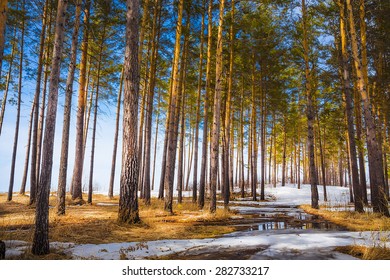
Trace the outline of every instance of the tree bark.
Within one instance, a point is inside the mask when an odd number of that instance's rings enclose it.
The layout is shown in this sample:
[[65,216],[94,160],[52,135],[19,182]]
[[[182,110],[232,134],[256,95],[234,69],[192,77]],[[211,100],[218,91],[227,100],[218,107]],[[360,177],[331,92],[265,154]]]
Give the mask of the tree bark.
[[124,68],[122,68],[120,79],[120,84],[117,98],[116,119],[115,129],[114,140],[113,151],[111,167],[110,180],[109,186],[108,197],[113,200],[113,195],[114,183],[116,164],[117,150],[118,142],[119,130],[120,110],[121,104],[124,75]]
[[168,142],[164,186],[165,192],[166,190],[165,199],[164,210],[170,213],[173,213],[172,203],[173,201],[173,194],[174,172],[176,156],[177,142],[177,133],[174,132],[178,129],[179,104],[180,100],[180,91],[179,89],[180,85],[179,64],[180,48],[182,29],[182,18],[184,2],[183,0],[180,0],[178,4],[178,16],[176,28],[176,39],[174,49],[174,59],[172,67],[172,95],[171,99],[169,120],[168,131]]
[[[43,64],[45,41],[45,36],[47,23],[48,9],[48,1],[46,0],[44,6],[44,10],[42,18],[42,28],[40,36],[40,42],[38,63],[37,74],[37,79],[34,98],[35,109],[34,110],[34,116],[33,131],[31,153],[31,160],[30,183],[30,204],[35,203],[35,197],[37,186],[37,182],[39,170],[37,170],[38,152],[38,138],[39,130],[38,131],[39,122],[40,94],[41,88],[42,72],[43,68]],[[41,106],[45,106],[42,103]]]
[[205,87],[206,87],[204,99],[203,129],[202,150],[201,170],[200,173],[199,189],[198,208],[203,210],[205,198],[206,168],[207,162],[207,150],[208,120],[209,102],[211,86],[210,84],[211,64],[212,32],[212,17],[213,1],[209,0],[208,13],[208,36],[207,51],[206,74],[206,83]]
[[[328,201],[327,195],[326,182],[326,175],[325,162],[325,158],[324,154],[326,150],[325,147],[325,142],[323,145],[322,139],[320,123],[318,112],[317,113],[318,134],[318,140],[320,153],[321,169],[322,180],[323,186],[323,190],[324,200],[325,202]],[[325,140],[325,135],[324,138]]]
[[151,192],[150,172],[151,154],[151,143],[152,129],[153,105],[155,90],[158,52],[160,35],[161,2],[160,0],[156,0],[154,10],[152,33],[151,38],[152,42],[150,62],[150,79],[148,91],[147,106],[146,112],[147,112],[146,118],[145,131],[145,148],[144,173],[143,186],[145,197],[145,204],[148,205],[150,204]]
[[345,8],[345,4],[340,4],[340,26],[341,48],[342,59],[343,79],[343,91],[345,99],[347,120],[348,131],[349,155],[351,164],[352,180],[352,186],[354,195],[355,211],[360,212],[364,212],[363,205],[364,201],[363,199],[362,190],[359,181],[359,177],[357,157],[356,148],[355,135],[354,120],[353,115],[352,94],[350,86],[351,85],[349,76],[348,63],[348,56],[346,36],[346,27]]
[[74,28],[72,36],[71,54],[70,63],[68,69],[68,74],[66,83],[64,112],[64,116],[62,136],[61,156],[60,163],[60,168],[58,184],[57,197],[57,215],[65,215],[65,209],[66,188],[67,178],[68,160],[69,140],[69,133],[70,125],[71,109],[73,90],[73,85],[76,65],[78,42],[78,38],[80,22],[81,8],[81,0],[77,0],[76,5]]
[[132,224],[140,221],[139,215],[137,194],[138,190],[138,183],[139,167],[137,145],[138,108],[139,86],[139,64],[138,60],[139,20],[139,1],[135,0],[127,0],[126,29],[126,45],[124,69],[124,98],[123,131],[122,166],[121,174],[118,222]]
[[198,153],[199,143],[199,134],[200,114],[201,94],[203,86],[203,61],[204,39],[205,15],[206,4],[206,0],[203,0],[201,15],[202,14],[201,26],[200,41],[199,64],[198,87],[197,99],[196,116],[195,131],[194,154],[194,162],[193,181],[192,185],[193,189],[192,198],[192,202],[195,203],[197,202],[198,188],[198,157],[199,151]]
[[84,22],[84,29],[83,40],[81,46],[80,74],[79,76],[78,105],[76,125],[76,137],[75,160],[73,172],[72,185],[72,200],[82,200],[82,180],[84,157],[84,119],[86,103],[86,87],[87,81],[86,77],[87,65],[88,52],[89,30],[89,20],[90,14],[91,0],[86,0],[85,4],[84,15],[83,24]]
[[220,0],[219,13],[219,20],[217,40],[216,61],[216,74],[215,89],[214,98],[213,117],[213,121],[211,143],[211,161],[210,170],[211,174],[210,187],[210,212],[213,213],[216,211],[216,191],[217,183],[219,151],[220,125],[221,97],[223,79],[222,81],[223,61],[222,53],[223,47],[223,39],[222,35],[224,14],[225,0]]
[[44,140],[42,148],[42,167],[37,194],[37,201],[35,219],[35,227],[32,248],[32,253],[35,255],[43,255],[49,253],[49,199],[53,158],[53,154],[55,130],[58,95],[58,90],[60,74],[60,68],[63,45],[65,23],[67,0],[59,0],[58,3],[53,54],[50,78],[49,94],[48,109],[45,124],[45,129]]
[[25,189],[27,181],[29,165],[30,154],[31,146],[32,126],[34,120],[33,119],[33,115],[35,107],[35,103],[34,102],[31,109],[30,118],[28,132],[28,139],[26,147],[26,152],[24,168],[23,177],[21,187],[19,193],[23,195],[25,194]]
[[307,100],[307,104],[306,111],[308,127],[308,137],[309,163],[310,176],[311,194],[311,207],[315,209],[319,209],[318,199],[319,201],[317,185],[318,181],[317,178],[315,162],[314,141],[314,117],[313,94],[311,86],[311,75],[309,64],[309,51],[307,33],[307,14],[305,0],[302,0],[302,9],[303,31],[303,45],[304,49],[305,71],[305,88]]
[[257,182],[257,151],[258,153],[257,146],[257,110],[256,106],[257,100],[256,101],[255,79],[255,58],[253,53],[252,78],[252,88],[251,121],[252,147],[251,152],[252,152],[251,156],[252,160],[251,165],[251,184],[252,196],[252,200],[255,201],[257,200],[256,194]]
[[388,203],[385,196],[385,190],[383,173],[384,175],[382,156],[382,152],[379,148],[379,145],[376,134],[376,126],[372,110],[372,106],[367,93],[367,86],[364,80],[364,77],[362,73],[362,65],[358,53],[357,39],[352,7],[350,0],[346,0],[349,22],[350,33],[352,49],[352,54],[358,80],[358,89],[362,99],[363,105],[363,110],[366,126],[366,137],[368,154],[369,170],[370,168],[371,188],[372,192],[371,197],[374,212],[380,213],[386,216],[390,216],[388,208]]

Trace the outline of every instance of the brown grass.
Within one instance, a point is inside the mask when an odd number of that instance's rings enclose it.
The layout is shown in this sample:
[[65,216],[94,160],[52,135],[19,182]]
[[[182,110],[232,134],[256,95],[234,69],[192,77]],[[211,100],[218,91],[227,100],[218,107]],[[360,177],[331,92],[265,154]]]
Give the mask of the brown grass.
[[[208,205],[205,205],[204,211],[198,210],[196,205],[187,200],[180,204],[174,204],[174,216],[163,211],[163,200],[152,199],[151,206],[146,206],[140,200],[140,213],[141,223],[134,225],[123,225],[117,223],[118,205],[101,206],[96,203],[118,203],[118,196],[111,200],[103,195],[94,195],[92,205],[85,204],[77,205],[68,205],[64,216],[57,216],[55,210],[56,197],[51,195],[50,200],[51,207],[49,212],[50,226],[50,241],[100,244],[101,243],[143,241],[166,239],[177,239],[213,237],[234,231],[233,227],[226,225],[232,213],[219,208],[215,214],[208,214]],[[33,233],[35,209],[27,205],[29,198],[25,196],[14,196],[13,202],[6,202],[5,194],[0,194],[0,240],[22,240],[31,242]],[[70,204],[72,200],[66,199]]]
[[338,225],[342,226],[352,231],[390,231],[390,218],[382,216],[376,213],[360,213],[348,211],[330,211],[322,208],[318,209],[313,209],[308,205],[302,205],[299,207],[309,214],[321,216],[323,218]]
[[336,247],[336,249],[335,250],[342,253],[351,255],[357,258],[359,258],[365,260],[390,260],[390,249],[383,247],[370,247],[354,245],[352,246],[346,246]]

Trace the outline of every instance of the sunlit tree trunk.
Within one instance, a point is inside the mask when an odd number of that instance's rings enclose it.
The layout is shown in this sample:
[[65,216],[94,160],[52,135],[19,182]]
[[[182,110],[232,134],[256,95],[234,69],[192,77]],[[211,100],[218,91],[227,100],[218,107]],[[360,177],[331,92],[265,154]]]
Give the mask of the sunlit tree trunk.
[[349,22],[352,54],[358,80],[358,89],[362,98],[363,106],[363,113],[366,125],[366,137],[368,154],[369,170],[370,168],[371,188],[372,192],[371,197],[374,212],[380,213],[386,216],[390,216],[387,205],[388,205],[385,195],[384,176],[383,178],[384,171],[383,169],[382,152],[379,148],[378,140],[376,134],[376,126],[372,110],[372,106],[367,93],[367,86],[364,80],[364,76],[362,73],[362,64],[359,58],[357,41],[357,37],[356,33],[352,7],[350,0],[346,0]]
[[235,6],[235,1],[233,0],[231,1],[230,24],[229,37],[230,41],[229,58],[229,69],[228,86],[226,104],[226,110],[225,115],[224,126],[225,130],[223,135],[224,139],[223,146],[223,150],[224,164],[223,169],[225,173],[223,180],[224,199],[224,203],[225,207],[228,205],[230,197],[231,182],[230,181],[231,164],[230,164],[233,159],[230,155],[231,146],[231,136],[230,138],[231,131],[232,109],[232,93],[234,68],[234,28]]
[[307,100],[306,110],[308,127],[308,138],[309,166],[310,174],[311,196],[311,207],[317,209],[319,208],[318,199],[319,201],[317,185],[318,181],[317,178],[315,162],[314,139],[314,118],[313,91],[311,84],[311,75],[312,75],[309,64],[309,50],[307,34],[308,30],[307,23],[307,14],[305,0],[302,0],[302,10],[303,32],[303,41],[305,68],[305,89]]
[[[355,137],[355,130],[354,125],[352,97],[351,84],[349,76],[348,60],[348,56],[346,36],[346,27],[345,8],[345,4],[340,4],[340,26],[341,48],[342,60],[343,82],[343,91],[345,99],[348,133],[349,154],[352,176],[352,186],[353,190],[355,207],[355,211],[364,212],[363,206],[364,200],[363,202],[362,191],[359,181],[359,177]],[[359,106],[359,104],[355,104],[355,106]]]
[[160,36],[160,26],[161,4],[161,0],[156,0],[155,3],[153,19],[151,40],[152,40],[151,52],[150,61],[150,74],[147,103],[146,113],[145,134],[145,145],[144,149],[145,155],[144,165],[143,186],[144,192],[145,204],[149,205],[151,196],[150,168],[151,156],[151,146],[152,126],[153,106],[155,90],[156,79],[157,61],[159,42]]
[[137,147],[138,106],[139,88],[139,64],[138,59],[139,21],[139,1],[135,0],[127,0],[126,29],[126,43],[124,69],[124,84],[123,129],[122,167],[121,173],[118,221],[122,223],[126,223],[130,224],[139,222],[138,197],[138,176],[139,167]]
[[214,96],[213,119],[212,133],[211,144],[211,163],[210,170],[211,174],[210,187],[210,212],[213,213],[216,211],[216,190],[219,154],[220,122],[222,83],[223,83],[222,79],[223,57],[222,58],[223,42],[223,35],[222,37],[224,12],[225,0],[220,0],[219,20],[217,41],[216,60],[216,72],[215,91]]
[[176,29],[176,39],[174,49],[174,59],[172,67],[172,94],[170,107],[169,109],[171,112],[169,116],[168,135],[168,142],[166,162],[166,166],[164,182],[164,188],[166,192],[165,197],[165,202],[164,209],[168,212],[173,213],[172,203],[173,201],[173,194],[174,172],[176,155],[177,143],[177,132],[175,135],[175,131],[177,131],[179,111],[180,94],[179,90],[180,84],[179,65],[180,51],[182,28],[182,16],[183,12],[184,0],[180,0],[178,4],[178,15]]

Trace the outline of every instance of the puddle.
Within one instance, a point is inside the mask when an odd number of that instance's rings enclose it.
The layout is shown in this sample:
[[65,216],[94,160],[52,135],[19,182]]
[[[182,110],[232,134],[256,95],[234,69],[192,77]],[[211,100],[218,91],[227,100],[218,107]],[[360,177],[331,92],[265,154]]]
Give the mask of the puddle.
[[299,229],[303,230],[307,229],[324,230],[322,231],[335,230],[341,230],[345,229],[334,224],[327,222],[308,222],[300,223],[294,222],[293,224],[283,221],[271,221],[269,222],[264,222],[256,224],[249,224],[234,225],[238,231],[263,231],[276,230]]
[[294,229],[305,230],[336,231],[346,230],[345,228],[324,220],[318,216],[307,214],[303,210],[293,206],[283,205],[269,205],[262,207],[259,205],[253,207],[246,205],[242,207],[234,207],[235,210],[245,218],[240,221],[233,222],[232,226],[233,226],[239,231],[259,231],[282,230]]

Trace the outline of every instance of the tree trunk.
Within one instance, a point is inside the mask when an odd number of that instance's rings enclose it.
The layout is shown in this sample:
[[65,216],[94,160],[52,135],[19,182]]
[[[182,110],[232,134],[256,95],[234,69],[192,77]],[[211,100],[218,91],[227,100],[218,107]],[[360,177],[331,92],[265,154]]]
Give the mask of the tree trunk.
[[[37,186],[37,182],[39,170],[37,169],[38,153],[38,133],[39,119],[40,97],[41,85],[43,65],[45,38],[47,20],[48,12],[48,1],[46,0],[44,5],[44,10],[42,18],[42,28],[40,36],[40,42],[38,63],[37,74],[37,78],[34,99],[35,108],[34,111],[34,116],[33,131],[31,153],[31,160],[30,183],[30,204],[35,203],[36,192]],[[45,106],[42,103],[41,106]]]
[[[321,169],[322,178],[323,188],[324,202],[328,201],[327,197],[326,180],[325,160],[325,158],[324,154],[326,150],[325,147],[325,142],[323,145],[322,140],[322,139],[320,123],[319,117],[317,111],[317,115],[318,133],[318,140],[320,153]],[[324,138],[325,140],[325,136],[324,134]]]
[[[41,162],[42,156],[42,150],[44,131],[45,117],[47,106],[46,97],[47,99],[47,86],[49,78],[49,71],[50,67],[49,58],[52,52],[47,46],[46,50],[45,59],[46,63],[44,71],[44,85],[42,93],[42,98],[38,124],[37,145],[37,154],[36,158],[37,160],[35,166],[35,170],[36,178],[34,179],[36,183],[35,186],[35,190],[31,188],[34,185],[31,185],[30,190],[30,200],[29,204],[34,206],[36,199],[37,193],[40,175]],[[52,33],[51,27],[49,29],[49,37]],[[47,42],[48,45],[51,42]],[[51,22],[48,24],[51,25]]]
[[352,175],[352,186],[354,195],[355,211],[360,212],[364,212],[363,205],[364,201],[363,199],[362,190],[359,181],[359,177],[357,157],[356,148],[355,135],[354,120],[353,115],[352,94],[350,86],[351,85],[349,76],[348,63],[348,57],[346,35],[346,30],[345,5],[340,5],[340,25],[341,47],[342,57],[343,79],[343,89],[346,105],[346,109],[348,132],[348,136],[350,164]]
[[[260,196],[260,200],[264,201],[265,199],[265,165],[266,157],[265,159],[266,153],[266,101],[265,90],[264,92],[262,85],[261,88],[261,138],[261,183]],[[260,80],[261,84],[262,82],[262,77]]]
[[[10,61],[7,75],[6,79],[5,86],[4,94],[2,100],[0,115],[0,134],[1,136],[3,122],[5,113],[5,107],[6,109],[8,95],[11,78],[12,72],[12,68],[14,60],[17,45],[15,41],[13,44],[12,42],[12,48],[10,57]],[[16,41],[16,28],[14,28],[13,35],[13,40]]]
[[76,137],[75,160],[73,173],[72,186],[72,200],[82,200],[82,180],[84,157],[84,118],[86,103],[86,87],[87,81],[86,77],[87,65],[88,52],[89,30],[89,23],[91,0],[86,0],[84,14],[84,29],[83,40],[81,46],[81,53],[79,82],[78,103],[77,117],[76,124]]
[[159,89],[157,111],[157,115],[156,126],[154,144],[154,149],[153,164],[152,183],[151,189],[154,190],[155,176],[156,159],[157,149],[157,143],[159,128],[160,111],[161,95],[161,89]]
[[57,215],[65,215],[65,210],[66,186],[67,180],[68,159],[69,141],[69,133],[70,125],[71,109],[73,90],[73,84],[76,65],[78,42],[78,38],[80,22],[81,8],[81,0],[77,0],[76,5],[76,10],[74,28],[72,36],[71,56],[68,71],[66,86],[64,112],[64,116],[62,136],[61,156],[60,163],[60,168],[58,184],[57,199]]
[[152,38],[153,42],[152,43],[150,63],[150,79],[147,102],[145,132],[145,152],[143,184],[145,202],[146,206],[150,204],[151,192],[150,172],[151,150],[152,121],[153,111],[153,105],[156,79],[157,61],[159,43],[160,33],[160,26],[161,4],[160,0],[156,0],[155,3],[153,22]]
[[120,79],[120,83],[119,90],[117,98],[116,119],[115,129],[114,140],[113,151],[111,167],[110,180],[109,186],[108,197],[113,200],[113,195],[114,183],[116,164],[117,150],[118,142],[119,130],[120,110],[122,98],[122,94],[124,75],[124,68],[122,68]]
[[256,101],[255,80],[255,62],[254,53],[252,56],[253,60],[252,71],[252,91],[251,118],[252,152],[251,156],[252,160],[251,165],[251,174],[252,172],[251,179],[252,200],[255,201],[257,200],[256,194],[257,180],[257,110],[256,105],[257,99]]
[[307,105],[306,109],[308,128],[308,137],[309,163],[310,176],[311,194],[311,207],[315,209],[319,209],[318,199],[319,201],[317,185],[318,181],[317,178],[315,162],[314,139],[314,117],[313,94],[311,86],[311,73],[309,63],[309,52],[307,31],[307,14],[306,9],[305,0],[302,0],[302,9],[303,31],[303,45],[304,49],[305,71],[305,88],[307,100]]
[[[185,127],[184,109],[185,101],[185,94],[183,93],[182,92],[181,109],[180,132],[179,157],[178,160],[177,181],[178,197],[178,204],[182,203],[183,180],[183,159],[184,155]],[[184,62],[185,65],[185,62],[183,60],[182,63]],[[185,68],[185,66],[181,67]]]
[[8,0],[2,0],[0,4],[0,76],[1,78],[2,69],[2,65],[4,49],[5,41],[5,34],[7,18],[8,2]]
[[273,113],[273,144],[273,170],[272,174],[273,180],[272,178],[273,186],[275,189],[277,185],[277,157],[276,140],[276,120],[275,113]]
[[385,196],[385,190],[383,173],[384,175],[382,156],[382,152],[379,148],[379,145],[376,134],[376,127],[373,115],[371,103],[368,97],[367,90],[367,86],[364,80],[364,76],[362,73],[362,65],[358,53],[357,39],[352,7],[350,0],[346,0],[349,19],[349,23],[352,47],[352,54],[358,80],[358,87],[363,103],[363,110],[366,126],[366,132],[369,168],[370,169],[371,187],[372,192],[371,197],[374,212],[380,213],[386,216],[390,216],[388,208],[388,203]]
[[230,183],[231,161],[233,160],[230,156],[230,149],[231,151],[230,143],[231,139],[230,135],[231,131],[232,109],[232,92],[233,80],[234,52],[234,27],[235,5],[235,1],[233,0],[231,2],[231,11],[230,16],[231,18],[229,36],[230,41],[229,60],[229,68],[228,87],[226,103],[226,108],[224,124],[224,128],[225,128],[223,136],[224,137],[223,146],[223,160],[224,164],[223,169],[224,173],[223,182],[224,204],[226,208],[230,198],[230,188],[233,186],[230,186],[231,182]]
[[208,36],[207,51],[206,74],[206,83],[205,87],[206,87],[204,99],[204,104],[203,127],[202,152],[201,168],[200,175],[199,188],[199,192],[198,205],[199,209],[203,209],[204,205],[205,195],[206,172],[207,158],[207,148],[208,122],[209,100],[211,93],[210,94],[211,88],[210,82],[211,76],[210,78],[211,70],[211,62],[212,56],[211,58],[212,38],[212,17],[213,1],[209,0],[208,13]]
[[139,167],[137,145],[138,108],[139,86],[138,38],[139,34],[138,26],[139,6],[139,1],[135,0],[127,0],[126,29],[126,45],[124,69],[124,93],[123,134],[122,165],[120,185],[120,194],[119,205],[118,222],[132,224],[140,221],[139,215],[137,194],[138,190],[138,183]]
[[93,184],[94,162],[95,153],[96,137],[97,113],[99,97],[100,81],[100,77],[101,65],[104,42],[105,34],[105,29],[104,27],[102,38],[99,54],[97,69],[97,81],[94,106],[94,118],[92,132],[92,141],[91,150],[90,169],[89,179],[88,194],[88,201],[87,199],[88,205],[92,203]]
[[53,154],[55,130],[58,95],[58,89],[60,74],[60,67],[63,47],[64,31],[65,25],[66,9],[68,2],[67,0],[59,0],[58,3],[53,54],[50,77],[49,96],[47,115],[45,123],[45,129],[44,140],[42,148],[42,167],[37,194],[37,200],[35,220],[35,228],[32,246],[32,253],[35,255],[43,255],[49,253],[49,199],[53,158]]
[[164,210],[168,212],[173,213],[172,203],[173,201],[173,194],[174,172],[176,156],[177,142],[177,132],[175,135],[175,131],[177,131],[178,125],[179,110],[180,94],[179,90],[180,86],[179,64],[180,48],[182,29],[182,18],[184,2],[183,0],[180,0],[178,4],[178,16],[176,30],[176,38],[174,50],[174,61],[172,67],[172,97],[170,106],[169,110],[171,111],[169,118],[168,133],[168,144],[167,151],[166,166],[164,182],[164,187],[166,191],[165,197],[165,201]]
[[245,188],[244,167],[244,118],[243,114],[244,108],[244,82],[242,78],[242,85],[240,105],[240,125],[239,123],[240,129],[240,179],[239,181],[241,193],[241,198],[245,198]]
[[283,132],[283,150],[282,167],[282,181],[281,185],[284,186],[285,186],[286,178],[285,179],[286,171],[286,147],[287,143],[286,128],[286,121],[284,121]]
[[204,39],[205,15],[206,4],[206,0],[203,0],[201,13],[202,15],[201,28],[200,41],[199,64],[198,86],[197,99],[196,116],[195,131],[194,154],[194,162],[193,181],[193,185],[192,202],[195,203],[197,202],[198,188],[198,162],[199,134],[200,112],[201,93],[203,86],[203,61]]
[[210,212],[213,213],[216,211],[216,190],[218,166],[219,150],[220,126],[221,97],[222,89],[222,82],[223,59],[222,55],[223,45],[223,39],[222,35],[225,0],[220,0],[219,20],[218,31],[217,43],[216,58],[216,71],[215,92],[214,96],[213,119],[212,133],[211,144],[211,161],[210,170],[211,174],[210,187],[210,195],[211,199],[210,204]]
[[23,195],[25,194],[25,189],[27,181],[29,165],[30,153],[31,146],[32,126],[34,120],[33,119],[33,115],[35,107],[35,103],[34,102],[31,109],[30,118],[28,132],[28,139],[26,147],[26,152],[24,168],[23,177],[21,187],[19,193]]
[[358,140],[356,141],[358,152],[359,165],[360,183],[362,191],[363,199],[365,205],[368,205],[368,200],[366,178],[366,171],[365,162],[364,147],[362,127],[361,101],[359,95],[360,94],[356,91],[354,92],[354,96],[356,127],[356,137]]
[[20,52],[19,65],[18,91],[17,106],[17,111],[15,131],[12,157],[10,177],[9,188],[8,192],[7,201],[11,201],[12,200],[14,181],[14,176],[16,161],[18,142],[20,118],[22,91],[23,64],[24,56],[24,48],[25,26],[25,14],[24,16],[25,8],[25,0],[23,0],[22,7],[22,11],[23,16],[21,30]]

